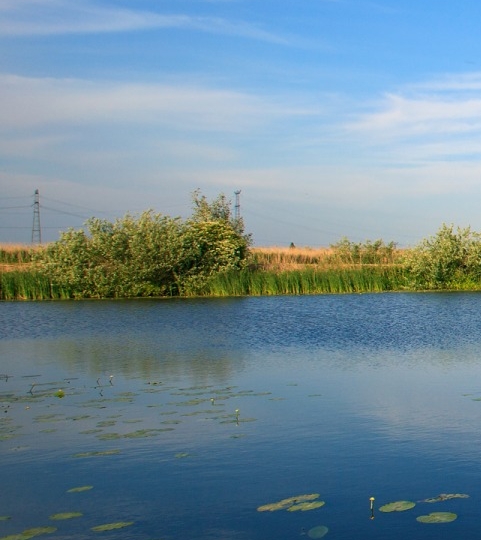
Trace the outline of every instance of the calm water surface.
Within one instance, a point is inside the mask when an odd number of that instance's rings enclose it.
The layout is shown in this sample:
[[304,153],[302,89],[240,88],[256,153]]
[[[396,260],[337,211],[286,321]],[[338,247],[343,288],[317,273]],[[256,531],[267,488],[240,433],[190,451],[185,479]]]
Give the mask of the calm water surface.
[[[0,539],[36,527],[56,527],[42,539],[91,538],[245,540],[309,538],[308,531],[319,524],[328,527],[327,539],[479,538],[481,534],[481,294],[384,294],[226,299],[0,303],[0,517]],[[297,495],[318,493],[326,505],[315,510],[258,512],[257,507]],[[457,520],[444,524],[421,524],[415,517],[439,511],[457,513]],[[417,502],[413,510],[383,514],[378,507],[401,499]],[[132,523],[122,529],[95,533],[91,527],[118,522]],[[434,503],[422,502],[443,493],[470,495]],[[75,511],[83,515],[59,521],[51,518],[53,514]],[[79,486],[94,486],[86,492],[67,492]],[[375,496],[373,520],[368,498]]]

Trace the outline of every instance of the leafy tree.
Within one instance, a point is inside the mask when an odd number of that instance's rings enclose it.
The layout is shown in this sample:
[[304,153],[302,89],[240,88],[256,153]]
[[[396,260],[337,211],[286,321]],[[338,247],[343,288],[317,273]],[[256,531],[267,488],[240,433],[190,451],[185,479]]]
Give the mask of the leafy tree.
[[156,214],[149,210],[143,213],[137,219],[129,214],[113,223],[93,217],[86,222],[87,233],[82,230],[70,230],[62,234],[58,241],[48,246],[44,253],[40,255],[41,269],[55,282],[71,289],[73,297],[118,297],[160,295],[169,293],[174,281],[174,269],[178,266],[181,253],[181,237],[182,225],[180,220]]
[[56,284],[70,290],[73,297],[113,297],[154,296],[180,294],[194,294],[202,289],[208,279],[216,273],[243,267],[251,237],[244,234],[242,220],[233,220],[227,199],[221,194],[211,203],[197,191],[193,196],[193,216],[186,221],[162,215],[149,210],[136,217],[129,214],[113,222],[96,218],[87,221],[85,230],[70,230],[62,234],[59,240],[40,253],[38,261],[40,269]]
[[416,288],[432,289],[453,288],[460,288],[479,284],[481,277],[481,234],[472,231],[469,227],[463,229],[459,227],[455,230],[453,225],[443,224],[435,236],[425,239],[409,253],[405,260],[412,284]]
[[210,202],[196,190],[193,195],[193,201],[194,211],[192,216],[185,224],[183,235],[183,246],[182,263],[178,277],[178,283],[184,293],[194,294],[200,291],[210,277],[218,273],[233,270],[238,270],[244,267],[249,246],[251,241],[250,235],[244,234],[244,225],[241,219],[233,219],[229,202],[223,194]]

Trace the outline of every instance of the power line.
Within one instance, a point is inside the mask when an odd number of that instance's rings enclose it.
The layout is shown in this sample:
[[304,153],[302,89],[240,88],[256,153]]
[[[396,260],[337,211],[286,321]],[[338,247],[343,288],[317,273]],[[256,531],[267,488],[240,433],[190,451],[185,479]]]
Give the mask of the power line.
[[88,219],[88,217],[84,215],[76,214],[74,213],[61,210],[60,210],[43,205],[42,204],[42,208],[48,210],[65,215],[67,215],[80,218],[83,219]]
[[68,206],[75,208],[77,208],[89,211],[89,212],[98,213],[104,214],[109,212],[107,212],[99,210],[97,210],[87,207],[70,203],[63,201],[61,201],[47,197],[43,197],[43,200],[45,200]]

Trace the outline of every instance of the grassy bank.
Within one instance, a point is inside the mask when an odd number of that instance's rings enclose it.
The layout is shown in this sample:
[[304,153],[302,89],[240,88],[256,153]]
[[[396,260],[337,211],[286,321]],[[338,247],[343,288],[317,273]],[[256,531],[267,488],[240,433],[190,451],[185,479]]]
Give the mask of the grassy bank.
[[0,272],[0,300],[35,300],[64,299],[70,297],[69,292],[61,289],[61,288],[51,283],[47,277],[37,272],[29,270],[24,270],[20,271],[16,271]]
[[[36,251],[24,246],[0,248],[0,293],[0,300],[39,300],[43,299],[151,296],[170,293],[185,296],[224,296],[299,295],[334,293],[351,293],[416,290],[481,290],[481,234],[444,225],[439,232],[412,249],[398,250],[393,243],[376,242],[354,243],[344,240],[328,248],[321,249],[301,248],[250,248],[238,267],[226,265],[222,268],[213,265],[203,266],[207,261],[201,249],[193,260],[188,259],[183,268],[183,281],[176,272],[177,266],[168,267],[168,252],[156,253],[155,271],[146,282],[145,273],[153,260],[143,253],[134,259],[135,265],[129,267],[130,259],[116,259],[109,265],[111,252],[96,250],[98,261],[87,255],[80,261],[70,256],[78,254],[78,246],[65,245],[60,264],[43,264],[35,261]],[[171,278],[171,287],[159,292],[158,281],[164,274]],[[211,250],[212,244],[206,241],[201,244],[207,249],[208,256],[215,259],[217,252]],[[108,294],[99,293],[98,284],[104,283]],[[166,271],[157,276],[158,265]],[[117,279],[117,289],[111,289]],[[82,280],[86,275],[91,281]]]
[[[286,248],[268,248],[253,248],[249,256],[249,265],[246,269],[218,274],[208,280],[200,292],[196,291],[195,295],[210,296],[236,296],[263,295],[343,293],[378,292],[405,289],[406,279],[405,273],[401,265],[363,264],[354,265],[346,263],[334,249]],[[32,300],[65,299],[72,297],[70,290],[54,285],[48,277],[36,271],[32,261],[35,251],[27,246],[0,246],[0,294],[0,300]]]
[[244,270],[237,272],[230,272],[213,277],[205,287],[203,294],[207,296],[250,296],[273,295],[298,295],[338,293],[384,292],[405,289],[406,279],[405,273],[401,267],[372,267],[319,269],[311,268],[306,268],[295,270],[276,271],[254,270]]

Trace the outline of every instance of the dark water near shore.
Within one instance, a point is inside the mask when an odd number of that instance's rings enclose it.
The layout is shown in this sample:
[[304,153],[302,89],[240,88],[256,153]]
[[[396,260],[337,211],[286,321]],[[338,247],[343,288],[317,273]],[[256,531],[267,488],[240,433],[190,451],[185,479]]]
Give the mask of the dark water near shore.
[[[0,539],[36,527],[56,527],[42,538],[94,538],[245,540],[309,538],[307,531],[321,524],[329,528],[326,539],[480,538],[481,522],[481,294],[401,294],[177,300],[0,303],[0,519]],[[257,507],[297,495],[317,493],[326,505],[315,510],[258,512]],[[457,520],[443,524],[421,524],[415,517],[439,511],[457,513]],[[417,502],[413,510],[383,514],[378,507],[401,499]],[[132,523],[124,528],[103,532],[92,532],[91,527],[118,522]],[[434,503],[420,502],[441,493],[470,495]],[[50,517],[61,512],[77,512],[83,515],[59,521]],[[370,519],[370,496],[375,496],[374,520]],[[80,486],[94,486],[83,492],[67,492]]]

